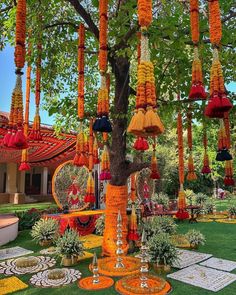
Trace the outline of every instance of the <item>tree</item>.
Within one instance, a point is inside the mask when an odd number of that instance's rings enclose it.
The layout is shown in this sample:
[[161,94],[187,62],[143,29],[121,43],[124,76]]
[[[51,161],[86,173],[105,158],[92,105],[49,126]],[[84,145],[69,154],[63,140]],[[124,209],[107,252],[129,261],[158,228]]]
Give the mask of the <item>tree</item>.
[[[56,114],[57,122],[57,128],[64,127],[76,130],[78,123],[76,118],[77,74],[77,30],[79,22],[84,22],[87,29],[86,54],[86,93],[85,97],[86,109],[95,111],[97,92],[98,67],[97,63],[98,41],[99,32],[98,27],[98,0],[85,1],[73,0],[62,0],[46,1],[28,0],[28,17],[27,24],[33,31],[30,42],[36,46],[38,33],[43,28],[43,54],[42,87],[44,94],[44,103],[50,114]],[[137,22],[137,0],[109,0],[109,63],[112,74],[112,83],[111,96],[112,104],[111,108],[113,128],[110,150],[111,170],[112,177],[111,184],[117,186],[126,185],[127,178],[132,172],[140,170],[145,164],[141,163],[131,163],[126,160],[126,155],[130,140],[127,141],[126,128],[134,102],[137,61],[136,49],[137,43],[136,33],[139,29]],[[192,52],[189,23],[188,1],[172,0],[174,1],[155,0],[153,4],[153,23],[149,31],[150,37],[151,58],[154,63],[159,107],[159,112],[163,121],[168,127],[169,119],[173,118],[177,107],[187,108],[187,104],[175,102],[176,93],[181,92],[182,98],[187,98],[190,84]],[[233,9],[235,4],[233,0],[226,1],[220,0],[221,6],[223,29],[221,60],[224,70],[226,83],[235,80],[235,66],[236,62],[234,48],[236,38],[234,29],[236,13]],[[13,44],[14,36],[15,2],[8,0],[3,0],[0,5],[0,17],[1,49],[8,43]],[[209,81],[209,70],[212,58],[208,35],[207,8],[205,1],[201,0],[201,19],[200,23],[201,33],[201,42],[200,51],[206,80]],[[195,118],[200,118],[202,114],[202,104],[194,103],[194,110]],[[35,49],[30,61],[35,65],[36,56]],[[38,14],[42,14],[42,22],[38,21]]]

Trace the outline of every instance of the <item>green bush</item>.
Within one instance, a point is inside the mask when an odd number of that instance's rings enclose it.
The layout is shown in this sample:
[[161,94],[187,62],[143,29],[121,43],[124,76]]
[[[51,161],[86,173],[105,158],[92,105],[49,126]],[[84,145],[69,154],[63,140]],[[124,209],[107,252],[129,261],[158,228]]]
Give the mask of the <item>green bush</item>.
[[82,242],[79,238],[79,236],[78,232],[72,229],[67,229],[63,235],[58,240],[57,238],[56,245],[57,253],[62,256],[69,256],[69,257],[73,255],[82,256],[84,253],[84,247]]
[[143,228],[145,231],[148,237],[150,237],[153,235],[161,233],[165,233],[172,234],[176,233],[177,225],[174,221],[172,217],[166,216],[155,216],[151,218],[150,218],[145,222],[143,222]]
[[189,230],[185,235],[187,239],[192,246],[195,246],[204,245],[206,240],[205,241],[205,236],[199,231],[192,229],[193,230]]
[[158,233],[160,234],[155,234],[149,239],[148,244],[149,250],[150,260],[152,263],[156,263],[160,265],[172,265],[177,259],[177,249],[173,244],[170,239],[169,235],[165,233]]
[[34,224],[39,220],[41,215],[39,210],[35,209],[31,209],[26,211],[15,212],[15,214],[19,219],[19,223],[18,225],[19,231],[25,230],[27,229],[31,229]]
[[158,193],[160,194],[154,194],[154,197],[153,195],[152,200],[156,202],[160,205],[164,205],[162,206],[166,209],[170,208],[169,207],[169,199],[168,195],[162,192]]
[[230,205],[232,206],[228,207],[228,211],[231,217],[232,216],[236,216],[236,205]]
[[49,218],[50,219],[43,219],[43,218],[38,221],[35,224],[32,228],[31,233],[31,235],[35,241],[39,242],[45,240],[50,240],[54,241],[57,236],[58,236],[59,230],[59,225],[57,220]]

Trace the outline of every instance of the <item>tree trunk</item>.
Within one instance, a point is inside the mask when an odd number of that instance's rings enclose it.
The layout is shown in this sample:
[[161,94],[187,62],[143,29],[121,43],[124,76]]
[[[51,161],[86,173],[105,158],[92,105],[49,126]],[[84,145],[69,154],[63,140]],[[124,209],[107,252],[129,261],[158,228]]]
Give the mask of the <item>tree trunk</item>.
[[126,160],[126,139],[127,117],[128,105],[129,91],[129,67],[130,65],[128,59],[123,57],[118,57],[115,62],[116,62],[113,72],[115,76],[115,91],[114,112],[113,127],[112,136],[112,140],[110,152],[110,158],[111,166],[110,166],[112,178],[110,184],[118,186],[126,185],[128,176],[129,176],[127,172],[128,164]]

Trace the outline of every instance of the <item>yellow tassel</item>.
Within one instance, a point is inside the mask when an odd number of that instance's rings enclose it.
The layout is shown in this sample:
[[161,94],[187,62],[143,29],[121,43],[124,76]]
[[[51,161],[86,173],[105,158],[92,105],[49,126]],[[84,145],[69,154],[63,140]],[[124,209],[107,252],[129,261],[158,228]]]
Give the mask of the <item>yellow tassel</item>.
[[147,106],[147,112],[145,113],[144,120],[144,128],[147,133],[151,135],[156,135],[160,134],[164,132],[164,127],[161,121],[159,116],[158,115],[154,110],[153,107],[149,106],[148,108]]
[[141,108],[136,111],[132,118],[128,128],[127,131],[136,135],[141,135],[145,132],[144,129],[144,121],[145,117],[144,113],[144,109]]

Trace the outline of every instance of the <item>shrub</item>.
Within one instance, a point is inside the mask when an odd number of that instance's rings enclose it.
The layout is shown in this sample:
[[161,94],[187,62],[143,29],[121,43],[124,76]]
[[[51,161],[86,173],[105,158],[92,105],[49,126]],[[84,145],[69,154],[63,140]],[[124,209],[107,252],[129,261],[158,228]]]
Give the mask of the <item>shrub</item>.
[[19,222],[18,226],[20,231],[28,229],[31,229],[34,224],[39,220],[41,215],[39,210],[33,208],[31,209],[26,211],[16,212],[15,211],[15,215],[19,218]]
[[202,193],[197,193],[196,196],[196,202],[197,204],[202,205],[206,202],[208,198],[207,195],[206,195]]
[[165,233],[161,233],[157,234],[154,234],[150,239],[148,242],[149,252],[151,262],[156,263],[160,265],[170,265],[174,263],[177,259],[177,249],[173,244],[170,239],[169,235]]
[[164,233],[173,234],[176,232],[177,226],[172,217],[166,216],[154,216],[153,218],[149,218],[148,221],[147,221],[143,223],[143,227],[146,233],[149,237],[156,234],[160,233]]
[[213,199],[209,199],[204,205],[204,212],[207,214],[213,214],[215,209],[215,203]]
[[228,211],[230,216],[236,216],[236,205],[230,205],[232,206],[228,207]]
[[32,228],[31,233],[32,238],[38,242],[43,241],[54,241],[58,234],[59,230],[59,226],[58,221],[55,220],[50,218],[48,219],[43,219],[43,218],[38,221],[35,224]]
[[204,235],[199,231],[192,229],[193,230],[189,230],[186,234],[187,235],[185,235],[187,239],[192,246],[198,247],[200,245],[204,245],[206,240],[205,239]]
[[78,232],[72,229],[69,229],[65,231],[64,235],[57,239],[56,243],[57,253],[62,256],[65,256],[70,257],[73,255],[82,256],[84,253],[84,247],[82,242],[79,238],[79,236]]
[[170,208],[169,207],[169,199],[168,195],[162,192],[158,193],[160,194],[155,194],[152,199],[160,205],[164,205],[162,206],[166,209]]

